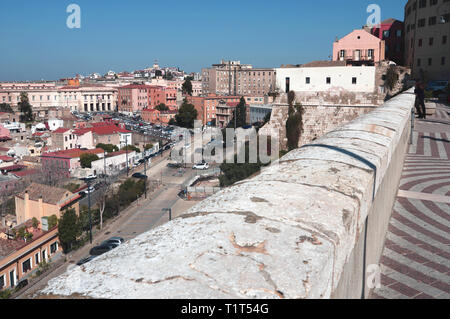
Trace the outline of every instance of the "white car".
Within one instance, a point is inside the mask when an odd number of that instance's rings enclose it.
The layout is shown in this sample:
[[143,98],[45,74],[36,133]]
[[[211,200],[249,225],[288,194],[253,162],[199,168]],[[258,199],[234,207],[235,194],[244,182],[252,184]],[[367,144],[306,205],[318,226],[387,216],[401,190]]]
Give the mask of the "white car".
[[194,164],[193,169],[201,170],[204,170],[209,169],[209,164],[207,163],[200,163],[195,165]]
[[94,192],[95,190],[95,188],[91,186],[90,187],[83,191],[82,192],[86,195],[87,195]]

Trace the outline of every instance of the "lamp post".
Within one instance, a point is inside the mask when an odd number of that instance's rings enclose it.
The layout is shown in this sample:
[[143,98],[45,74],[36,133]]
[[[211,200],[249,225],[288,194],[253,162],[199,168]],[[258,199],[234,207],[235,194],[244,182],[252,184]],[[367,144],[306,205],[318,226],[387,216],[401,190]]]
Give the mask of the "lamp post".
[[165,212],[169,212],[169,221],[173,220],[172,219],[172,212],[171,208],[163,208],[162,211]]
[[90,186],[91,188],[90,180],[88,179],[86,179],[86,181],[88,188],[87,190],[88,194],[88,205],[89,223],[89,232],[90,244],[92,244],[92,225],[91,208],[91,203]]

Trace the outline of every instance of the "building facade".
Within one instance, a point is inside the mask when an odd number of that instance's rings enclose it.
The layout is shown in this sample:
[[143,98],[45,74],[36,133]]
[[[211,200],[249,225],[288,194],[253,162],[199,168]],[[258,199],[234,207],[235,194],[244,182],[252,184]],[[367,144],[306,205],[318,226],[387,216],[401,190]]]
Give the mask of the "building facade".
[[420,78],[424,80],[450,80],[450,0],[409,0],[405,7],[405,64],[412,69],[412,76],[416,78]]
[[369,29],[370,33],[380,39],[385,41],[385,59],[392,61],[399,65],[404,66],[404,43],[405,39],[404,34],[404,22],[391,18],[381,22],[380,25]]
[[342,61],[349,65],[374,65],[385,59],[385,41],[369,33],[365,29],[354,30],[354,31],[333,43],[333,61]]

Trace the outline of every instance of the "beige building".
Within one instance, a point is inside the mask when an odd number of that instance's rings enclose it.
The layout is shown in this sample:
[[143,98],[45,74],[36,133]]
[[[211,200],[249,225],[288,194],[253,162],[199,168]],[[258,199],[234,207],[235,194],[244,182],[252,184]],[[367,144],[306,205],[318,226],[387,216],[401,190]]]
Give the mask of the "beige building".
[[405,26],[406,30],[405,57],[406,66],[412,67],[412,77],[421,78],[425,77],[425,80],[450,80],[450,0],[409,0],[405,7]]
[[79,204],[77,200],[81,195],[74,194],[67,190],[35,183],[32,183],[26,190],[15,196],[16,213],[17,223],[21,224],[33,218],[34,217],[40,221],[44,217],[49,217],[55,214],[59,219],[64,210],[74,208],[77,214],[79,214]]

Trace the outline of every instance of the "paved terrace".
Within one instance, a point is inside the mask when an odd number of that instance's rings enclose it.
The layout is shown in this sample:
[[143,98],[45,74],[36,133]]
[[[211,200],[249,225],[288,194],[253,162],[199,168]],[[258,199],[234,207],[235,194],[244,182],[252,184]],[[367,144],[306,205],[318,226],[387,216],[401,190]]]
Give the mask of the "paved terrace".
[[405,161],[400,187],[391,218],[381,262],[382,275],[381,279],[382,287],[374,291],[371,298],[450,298],[450,142],[450,107],[442,104],[436,104],[436,114],[426,120],[416,120],[413,141]]
[[365,298],[369,296],[365,274],[370,265],[380,263],[392,210],[395,203],[411,133],[411,111],[416,96],[410,90],[388,101],[385,105],[326,135],[309,145],[291,152],[253,178],[241,182],[216,194],[200,203],[175,220],[143,234],[108,253],[49,282],[48,286],[39,294],[43,297],[64,296],[102,298]]

